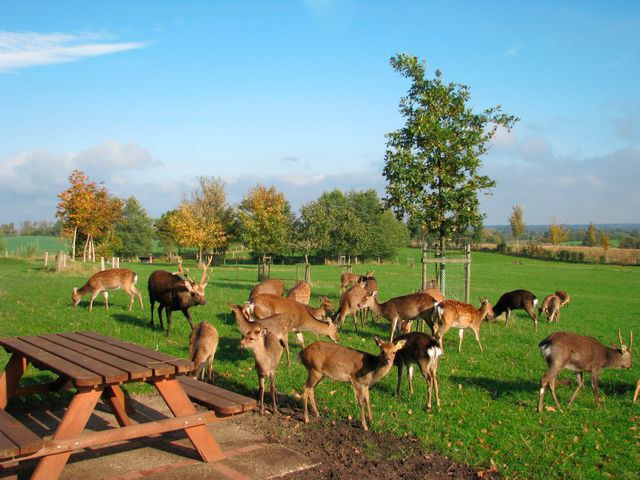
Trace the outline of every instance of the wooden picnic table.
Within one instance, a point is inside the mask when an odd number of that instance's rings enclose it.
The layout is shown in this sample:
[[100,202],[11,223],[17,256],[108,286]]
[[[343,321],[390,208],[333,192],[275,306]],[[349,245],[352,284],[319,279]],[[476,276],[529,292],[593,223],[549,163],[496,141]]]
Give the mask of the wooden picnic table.
[[[90,331],[7,338],[0,339],[0,346],[12,354],[0,378],[0,462],[40,458],[31,479],[57,479],[73,451],[90,447],[183,429],[203,461],[209,462],[224,459],[224,453],[205,425],[224,416],[255,408],[255,401],[225,390],[189,379],[183,375],[193,370],[193,362]],[[42,439],[5,411],[10,397],[63,390],[70,388],[77,390],[51,439]],[[138,424],[129,417],[130,409],[120,385],[132,382],[146,382],[154,385],[175,417]],[[120,427],[107,430],[84,432],[85,427],[101,396],[111,408]],[[19,381],[25,373],[29,363],[42,370],[47,370],[59,375],[56,380],[47,384],[19,386]],[[216,411],[198,412],[185,390],[190,391],[204,399],[220,407]]]

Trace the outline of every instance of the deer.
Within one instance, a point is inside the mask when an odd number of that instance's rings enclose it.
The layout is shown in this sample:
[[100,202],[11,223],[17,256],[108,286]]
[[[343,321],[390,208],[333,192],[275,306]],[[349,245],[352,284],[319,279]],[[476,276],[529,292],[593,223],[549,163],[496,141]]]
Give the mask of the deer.
[[181,310],[193,331],[193,325],[189,310],[193,305],[206,305],[205,290],[207,283],[207,270],[211,263],[213,257],[209,257],[207,263],[202,265],[202,276],[199,282],[194,281],[183,268],[181,258],[178,262],[178,272],[173,273],[162,270],[155,270],[148,278],[148,288],[151,306],[151,318],[150,325],[154,327],[153,317],[155,302],[159,302],[158,313],[161,330],[164,330],[162,315],[162,310],[166,309],[167,323],[167,330],[166,335],[170,336],[171,322],[171,314],[173,310]]
[[256,285],[251,291],[249,296],[249,300],[258,295],[265,293],[283,296],[285,291],[285,286],[283,281],[279,279],[269,279],[264,280]]
[[396,352],[394,363],[398,370],[398,377],[396,391],[396,396],[400,396],[400,391],[403,369],[406,365],[409,383],[410,393],[414,394],[413,383],[413,375],[414,365],[417,364],[428,386],[428,395],[426,403],[426,409],[431,411],[432,405],[432,390],[435,385],[436,398],[436,402],[439,409],[441,405],[437,380],[437,376],[438,359],[444,354],[437,338],[420,332],[411,332],[397,338],[397,341],[405,341],[404,346]]
[[131,270],[127,269],[109,269],[93,274],[81,288],[74,288],[72,295],[72,303],[75,308],[78,305],[84,295],[91,293],[91,298],[89,304],[89,311],[92,311],[94,299],[101,293],[103,293],[106,308],[109,309],[108,300],[108,292],[112,290],[122,289],[130,296],[129,311],[131,311],[135,295],[139,300],[141,308],[144,309],[141,293],[135,286],[139,276]]
[[276,314],[266,318],[254,321],[250,321],[246,318],[244,310],[242,306],[228,303],[228,307],[232,310],[236,320],[236,324],[241,334],[245,335],[250,329],[258,327],[265,328],[274,334],[285,350],[287,355],[287,363],[290,367],[290,352],[288,342],[288,336],[293,327],[293,319],[289,316],[285,314]]
[[584,384],[583,375],[585,371],[590,372],[593,392],[596,406],[599,406],[598,383],[600,371],[605,368],[620,369],[627,369],[632,367],[631,349],[633,340],[633,332],[630,333],[629,346],[623,345],[620,329],[618,333],[619,347],[612,343],[612,348],[605,346],[595,338],[574,333],[561,331],[553,333],[539,343],[539,347],[542,355],[549,367],[541,380],[541,387],[539,393],[538,412],[542,412],[545,390],[549,386],[556,405],[560,411],[562,411],[555,391],[556,377],[564,368],[576,372],[578,385],[569,401],[570,406]]
[[215,355],[219,341],[219,335],[217,330],[214,326],[207,322],[199,322],[190,334],[189,345],[189,357],[194,364],[194,378],[200,376],[200,380],[204,380],[205,370],[207,370],[208,380],[211,381],[213,376],[213,364]]
[[[357,318],[359,309],[367,307],[360,307],[359,305],[368,293],[366,287],[361,284],[356,284],[342,294],[335,319],[341,330],[343,328],[346,317],[351,314],[355,331],[357,332]],[[360,319],[362,328],[364,329],[364,315],[360,315]]]
[[311,288],[310,284],[304,281],[298,280],[295,285],[287,293],[287,298],[290,298],[298,302],[303,304],[308,305],[310,300],[311,294]]
[[538,309],[538,316],[541,316],[543,312],[546,315],[549,322],[559,322],[560,309],[562,304],[562,300],[557,295],[553,294],[545,297],[541,305]]
[[561,291],[555,291],[555,295],[560,298],[561,302],[561,307],[565,306],[566,305],[568,306],[569,301],[570,303],[570,298],[569,294],[565,291],[559,290]]
[[373,312],[386,318],[391,322],[391,334],[390,341],[393,341],[393,337],[400,320],[411,320],[417,318],[421,318],[428,323],[433,333],[433,324],[431,319],[434,305],[434,299],[429,295],[420,293],[416,293],[392,298],[381,304],[377,302],[377,291],[365,296],[358,305],[359,308],[369,306]]
[[330,316],[327,322],[327,312],[333,312],[333,305],[327,297],[321,297],[321,302],[320,306],[316,308],[306,305],[301,304],[291,299],[270,294],[261,294],[253,298],[247,309],[254,318],[259,319],[263,319],[276,314],[287,314],[293,321],[293,330],[297,333],[297,337],[302,346],[304,346],[304,339],[302,332],[308,331],[327,336],[337,344],[339,340],[336,324],[332,322]]
[[459,329],[459,345],[458,350],[460,353],[465,329],[470,328],[474,331],[475,336],[481,352],[483,352],[483,348],[480,339],[480,324],[486,319],[490,319],[494,317],[494,311],[491,305],[487,299],[480,299],[481,304],[480,308],[476,308],[472,305],[458,301],[450,299],[435,303],[435,308],[434,315],[437,319],[434,329],[439,339],[440,348],[443,348],[443,339],[444,335],[450,328],[454,327]]
[[505,312],[505,327],[507,326],[510,314],[512,310],[521,309],[525,310],[534,322],[534,331],[537,331],[538,324],[538,320],[535,314],[535,308],[538,304],[538,300],[532,292],[520,289],[503,294],[496,303],[493,308],[494,313],[496,318]]
[[368,271],[365,275],[361,275],[355,274],[349,272],[345,272],[341,274],[341,286],[339,291],[340,295],[347,287],[363,282],[366,282],[367,279],[373,277],[374,271]]
[[364,409],[366,405],[369,421],[373,423],[373,419],[370,403],[370,386],[382,378],[389,372],[393,365],[396,352],[405,344],[404,340],[396,342],[386,342],[377,337],[373,338],[381,351],[378,356],[344,346],[322,342],[316,342],[303,349],[298,356],[308,372],[308,377],[303,388],[304,422],[309,424],[308,407],[309,399],[315,416],[320,416],[315,400],[314,388],[317,383],[325,377],[342,382],[350,382],[360,406],[361,423],[364,430],[368,430]]
[[267,376],[270,382],[272,401],[272,412],[277,415],[277,397],[275,380],[277,368],[280,362],[283,349],[275,334],[271,332],[266,328],[254,327],[245,333],[244,337],[240,341],[240,347],[246,349],[252,349],[255,357],[255,366],[259,381],[259,407],[261,415],[265,415],[264,402],[264,380]]

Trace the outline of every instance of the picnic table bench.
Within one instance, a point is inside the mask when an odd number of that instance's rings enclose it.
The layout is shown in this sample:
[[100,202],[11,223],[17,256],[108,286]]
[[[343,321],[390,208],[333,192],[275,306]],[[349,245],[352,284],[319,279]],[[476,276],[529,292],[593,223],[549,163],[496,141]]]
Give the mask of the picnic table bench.
[[[183,359],[93,332],[78,332],[7,338],[0,339],[0,346],[12,354],[0,378],[0,469],[9,462],[39,459],[31,479],[57,479],[73,451],[90,447],[178,430],[184,430],[203,461],[209,462],[224,459],[224,453],[207,428],[207,423],[252,410],[257,405],[254,400],[218,387],[200,382],[184,375],[193,371],[194,365],[190,360]],[[11,397],[66,390],[76,389],[75,393],[53,436],[41,438],[5,410]],[[138,424],[128,416],[133,411],[121,388],[122,384],[140,381],[152,384],[161,395],[174,416]],[[101,397],[110,407],[120,427],[105,430],[84,432],[84,427]],[[53,382],[35,385],[18,385],[29,363],[39,369],[54,372],[59,377]],[[211,411],[198,412],[192,401],[208,407]]]

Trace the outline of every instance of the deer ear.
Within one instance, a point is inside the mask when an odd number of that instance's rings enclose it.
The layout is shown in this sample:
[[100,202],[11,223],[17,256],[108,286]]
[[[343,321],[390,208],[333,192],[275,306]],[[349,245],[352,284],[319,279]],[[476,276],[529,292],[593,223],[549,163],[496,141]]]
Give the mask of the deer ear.
[[395,345],[395,350],[396,352],[402,348],[403,348],[406,343],[406,340],[399,340]]
[[269,332],[267,328],[262,328],[260,331],[260,336],[263,337],[267,336]]
[[374,336],[374,340],[379,347],[383,346],[382,345],[382,341],[378,336]]
[[77,294],[77,287],[74,287],[73,289],[73,293],[76,294]]
[[208,284],[209,283],[205,283],[202,285],[202,289],[204,289]]

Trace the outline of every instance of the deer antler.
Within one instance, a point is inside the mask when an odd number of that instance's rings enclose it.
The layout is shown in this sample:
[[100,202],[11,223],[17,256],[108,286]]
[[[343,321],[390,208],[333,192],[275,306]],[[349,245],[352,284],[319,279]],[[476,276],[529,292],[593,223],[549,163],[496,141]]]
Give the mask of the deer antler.
[[210,265],[214,256],[210,255],[207,258],[207,263],[202,265],[203,271],[201,279],[199,283],[201,285],[205,283],[206,282],[207,274],[207,270]]
[[193,284],[197,283],[191,278],[188,276],[189,269],[184,270],[183,267],[182,262],[182,258],[180,257],[179,256],[177,268],[178,266],[178,272],[173,274],[180,274],[184,276],[187,281]]
[[633,340],[633,333],[634,332],[630,331],[630,342],[628,348],[630,351],[632,346]]
[[622,338],[621,336],[621,332],[619,328],[618,333],[618,335],[620,344],[620,348],[622,348],[623,344]]

